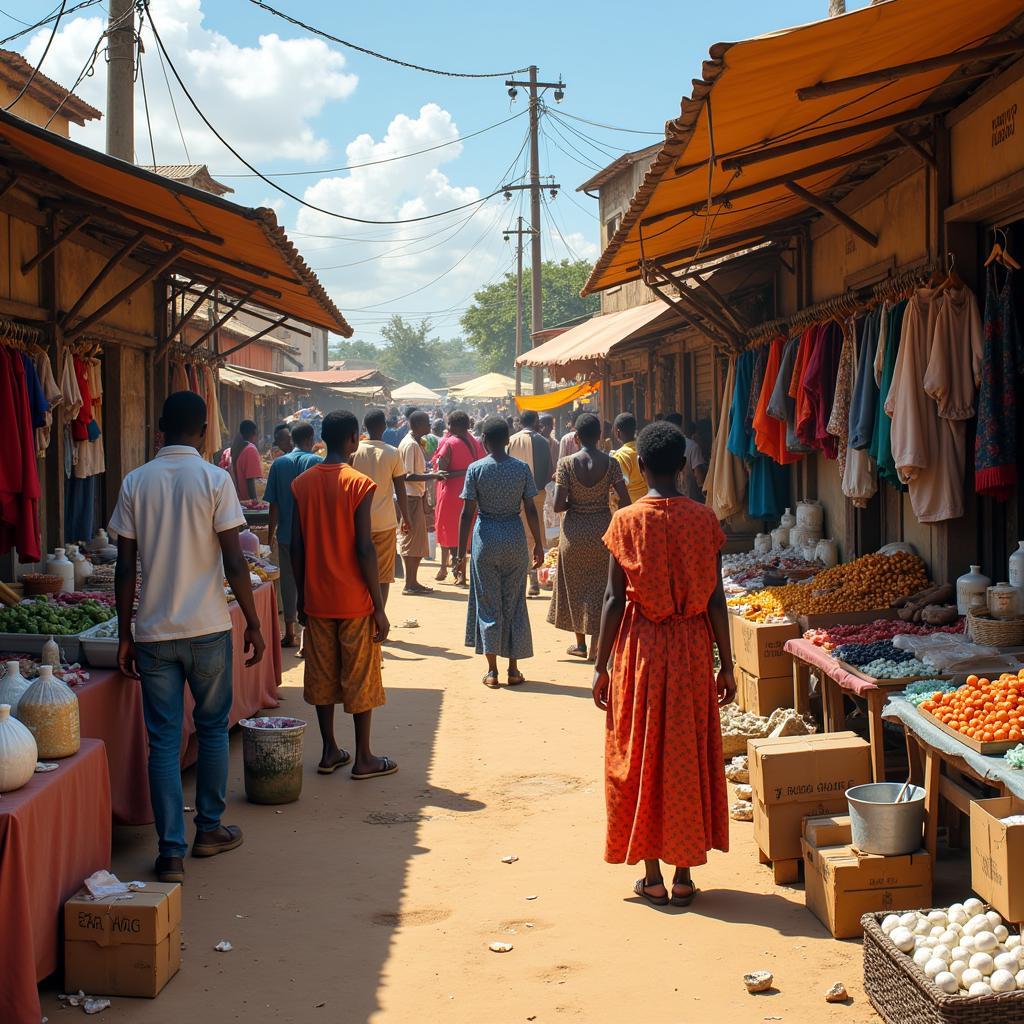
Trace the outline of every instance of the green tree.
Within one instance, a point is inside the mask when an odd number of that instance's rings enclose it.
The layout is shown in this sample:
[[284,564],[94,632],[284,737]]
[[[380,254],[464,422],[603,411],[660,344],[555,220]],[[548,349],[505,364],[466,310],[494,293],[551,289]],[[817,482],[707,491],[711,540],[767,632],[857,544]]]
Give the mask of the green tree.
[[381,358],[381,349],[371,342],[361,339],[351,340],[339,339],[330,345],[328,356],[331,361],[339,361],[349,359],[376,362]]
[[439,368],[442,378],[449,374],[477,374],[477,352],[469,347],[461,336],[444,341],[435,342]]
[[382,327],[380,332],[386,343],[380,353],[380,370],[404,384],[415,380],[428,387],[437,387],[442,383],[439,365],[438,342],[430,337],[431,325],[429,320],[423,319],[416,326],[396,314]]
[[[468,343],[478,353],[478,369],[482,372],[512,373],[515,355],[516,277],[510,272],[500,281],[475,292],[473,303],[459,320]],[[559,262],[547,261],[542,264],[542,289],[544,325],[549,327],[598,312],[600,304],[596,296],[581,298],[580,292],[592,269],[592,264],[584,260],[573,261],[566,259]],[[523,331],[524,349],[530,346],[530,277],[524,273]]]

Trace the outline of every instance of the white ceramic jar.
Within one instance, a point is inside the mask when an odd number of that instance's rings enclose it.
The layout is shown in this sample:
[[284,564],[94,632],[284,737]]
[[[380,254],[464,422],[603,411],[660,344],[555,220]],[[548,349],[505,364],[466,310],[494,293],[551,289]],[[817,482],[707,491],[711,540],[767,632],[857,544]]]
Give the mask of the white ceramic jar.
[[820,503],[816,501],[803,500],[798,503],[796,515],[797,525],[804,526],[812,533],[817,533],[818,540],[822,537],[823,525],[823,509]]
[[983,609],[987,607],[987,590],[991,583],[991,579],[982,574],[980,565],[970,565],[970,571],[957,579],[956,586],[956,597],[958,614],[965,615],[972,609]]
[[764,533],[759,533],[755,535],[754,548],[754,554],[766,554],[771,551],[772,541],[770,534]]
[[788,546],[790,530],[785,526],[780,526],[771,531],[772,546],[773,550],[779,550]]
[[827,567],[832,567],[836,565],[838,561],[838,551],[837,542],[833,539],[820,539],[816,545],[815,550],[815,557]]
[[4,663],[4,674],[0,681],[0,704],[9,704],[13,714],[17,714],[17,707],[21,697],[31,684],[30,680],[25,679],[20,672],[20,662],[12,660]]
[[988,610],[992,617],[998,619],[1009,619],[1018,616],[1018,590],[1004,581],[992,586],[988,587],[986,597]]
[[780,525],[790,529],[797,524],[796,518],[789,507],[787,507],[780,520]]
[[65,548],[59,546],[47,560],[46,567],[47,573],[62,577],[61,592],[72,592],[75,588],[75,576],[73,563],[66,556]]
[[11,714],[11,705],[0,702],[0,794],[23,787],[33,776],[38,758],[37,746],[31,731]]
[[19,702],[17,717],[31,732],[38,748],[38,757],[44,759],[56,759],[70,756],[78,752],[80,745],[80,727],[78,699],[72,690],[60,680],[54,677],[51,666],[41,665],[38,678],[27,689]]

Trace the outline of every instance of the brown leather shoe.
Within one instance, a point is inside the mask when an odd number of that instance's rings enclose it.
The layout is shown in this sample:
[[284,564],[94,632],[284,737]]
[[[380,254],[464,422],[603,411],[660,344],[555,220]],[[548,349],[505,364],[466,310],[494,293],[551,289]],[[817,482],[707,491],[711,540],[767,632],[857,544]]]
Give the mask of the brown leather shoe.
[[155,861],[155,872],[160,883],[184,883],[184,862],[182,857],[160,856]]
[[210,832],[197,832],[192,849],[192,857],[212,857],[230,851],[242,845],[243,837],[240,827],[233,826],[222,826],[218,829]]

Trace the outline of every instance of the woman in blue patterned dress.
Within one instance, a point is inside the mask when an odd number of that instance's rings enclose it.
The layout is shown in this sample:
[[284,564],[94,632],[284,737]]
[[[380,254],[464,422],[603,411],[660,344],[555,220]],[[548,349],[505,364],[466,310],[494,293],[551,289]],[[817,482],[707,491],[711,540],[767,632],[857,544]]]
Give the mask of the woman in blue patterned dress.
[[[526,680],[518,668],[518,660],[532,656],[532,640],[525,593],[527,573],[531,565],[530,551],[532,546],[532,567],[539,568],[544,558],[543,534],[533,499],[538,492],[529,465],[506,454],[509,432],[506,421],[496,416],[486,418],[481,432],[488,456],[468,467],[461,496],[464,502],[460,524],[458,559],[464,559],[472,530],[470,586],[465,643],[486,657],[488,669],[482,683],[491,688],[499,687],[498,657],[509,659],[508,685],[519,685]],[[534,542],[528,547],[519,511],[524,510]]]

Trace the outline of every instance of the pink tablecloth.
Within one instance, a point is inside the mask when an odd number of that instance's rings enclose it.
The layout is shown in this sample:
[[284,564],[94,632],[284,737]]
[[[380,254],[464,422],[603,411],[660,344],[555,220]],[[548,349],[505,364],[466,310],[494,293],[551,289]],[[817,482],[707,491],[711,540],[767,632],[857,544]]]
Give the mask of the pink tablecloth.
[[785,642],[784,650],[800,660],[826,675],[842,688],[862,697],[870,691],[878,689],[876,685],[851,673],[842,667],[836,659],[821,647],[807,640],[801,639],[792,639]]
[[[122,675],[116,670],[91,670],[91,679],[76,689],[79,698],[82,735],[102,739],[106,746],[110,769],[112,810],[115,824],[149,824],[153,819],[147,780],[147,742],[139,683]],[[277,691],[281,681],[281,658],[275,589],[271,582],[256,589],[255,600],[266,645],[266,654],[258,665],[246,669],[243,648],[244,619],[237,605],[231,607],[233,642],[233,700],[230,717],[231,726],[260,710],[278,707]],[[191,695],[185,691],[185,723],[182,740],[182,765],[193,764],[196,756]]]
[[83,738],[79,753],[59,762],[60,767],[52,773],[35,775],[23,789],[4,794],[0,804],[0,1020],[7,1024],[39,1024],[42,1017],[36,984],[58,968],[60,924],[63,904],[92,872],[110,867],[111,819],[108,770],[102,742]]

